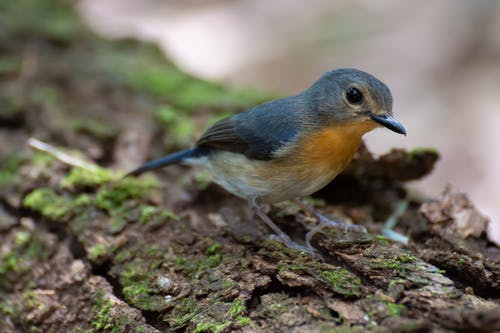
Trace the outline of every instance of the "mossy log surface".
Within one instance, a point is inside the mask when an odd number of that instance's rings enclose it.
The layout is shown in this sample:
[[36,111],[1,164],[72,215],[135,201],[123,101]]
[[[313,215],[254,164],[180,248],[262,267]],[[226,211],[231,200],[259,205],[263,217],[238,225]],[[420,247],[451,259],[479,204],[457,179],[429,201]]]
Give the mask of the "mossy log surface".
[[[176,166],[139,179],[123,178],[124,172],[146,160],[189,145],[210,123],[273,97],[262,93],[237,90],[188,76],[166,61],[155,47],[131,41],[109,41],[93,35],[79,20],[70,1],[0,1],[0,252],[0,331],[22,332],[227,332],[231,331],[252,332],[488,332],[500,329],[500,249],[486,237],[487,221],[464,194],[446,188],[439,199],[428,199],[407,191],[404,182],[421,178],[430,172],[439,156],[433,149],[395,150],[375,158],[362,146],[350,168],[307,202],[328,216],[367,226],[367,236],[325,228],[312,239],[323,259],[285,248],[281,243],[268,239],[269,232],[252,214],[245,203],[212,184],[203,171]],[[297,241],[318,223],[291,202],[267,208],[273,219]],[[25,145],[30,137],[38,138],[87,163],[84,167],[73,166]],[[398,221],[395,230],[410,239],[405,246],[380,235],[386,220]]]

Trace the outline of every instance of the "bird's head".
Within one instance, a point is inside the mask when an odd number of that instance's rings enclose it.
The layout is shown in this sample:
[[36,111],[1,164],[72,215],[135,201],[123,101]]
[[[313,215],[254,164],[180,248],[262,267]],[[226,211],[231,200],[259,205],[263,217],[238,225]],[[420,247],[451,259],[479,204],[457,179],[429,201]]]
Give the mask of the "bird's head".
[[358,123],[371,123],[374,127],[383,126],[397,133],[406,135],[406,131],[402,124],[392,116],[392,95],[388,87],[382,82],[368,73],[354,69],[337,69],[326,73],[301,95],[309,110],[308,115],[309,121],[318,126],[327,126]]

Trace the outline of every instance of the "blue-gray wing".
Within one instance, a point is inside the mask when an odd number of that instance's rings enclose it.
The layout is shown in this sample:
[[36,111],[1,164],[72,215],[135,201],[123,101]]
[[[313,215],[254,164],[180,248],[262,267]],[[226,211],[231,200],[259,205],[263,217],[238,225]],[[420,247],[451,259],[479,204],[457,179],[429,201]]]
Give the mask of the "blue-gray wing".
[[280,149],[287,143],[293,140],[298,134],[298,125],[297,112],[299,105],[296,96],[281,99],[266,103],[253,108],[241,113],[222,120],[216,123],[204,133],[197,143],[197,147],[204,147],[235,152],[241,153],[250,158],[262,160],[269,160],[274,157],[273,153]]

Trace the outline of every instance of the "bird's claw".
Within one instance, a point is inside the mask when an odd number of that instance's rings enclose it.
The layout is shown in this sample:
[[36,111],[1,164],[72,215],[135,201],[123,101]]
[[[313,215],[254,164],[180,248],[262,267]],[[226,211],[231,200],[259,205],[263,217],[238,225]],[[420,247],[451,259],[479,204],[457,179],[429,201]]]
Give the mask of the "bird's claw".
[[364,234],[368,233],[365,227],[361,225],[344,223],[334,221],[329,219],[322,215],[318,214],[319,224],[308,232],[306,233],[305,240],[307,247],[312,248],[311,241],[313,237],[317,232],[326,227],[330,227],[338,229],[343,228],[344,233],[347,233],[348,231],[352,231],[356,233],[360,233]]
[[317,257],[322,258],[321,256],[316,249],[308,244],[305,246],[298,243],[292,240],[288,235],[284,234],[278,235],[273,234],[269,235],[269,237],[270,241],[271,240],[277,241],[283,244],[289,248],[292,249],[302,252],[304,252],[314,257]]

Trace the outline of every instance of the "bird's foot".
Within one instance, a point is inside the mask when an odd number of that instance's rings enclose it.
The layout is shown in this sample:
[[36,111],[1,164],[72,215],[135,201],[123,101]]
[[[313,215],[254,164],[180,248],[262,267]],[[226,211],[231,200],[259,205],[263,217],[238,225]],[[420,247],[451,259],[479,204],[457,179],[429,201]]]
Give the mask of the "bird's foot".
[[251,200],[250,203],[256,213],[267,226],[275,232],[275,234],[268,237],[272,240],[275,240],[282,243],[289,248],[299,251],[307,253],[314,257],[318,257],[322,259],[316,249],[308,244],[306,246],[299,244],[294,241],[274,223],[260,207],[253,202]]
[[329,227],[337,229],[343,229],[343,232],[346,233],[350,232],[358,234],[366,234],[367,232],[366,228],[361,225],[344,223],[335,221],[328,218],[322,215],[315,211],[315,214],[319,221],[319,224],[312,229],[306,233],[305,240],[306,244],[308,248],[313,248],[311,241],[313,237],[317,232],[326,227]]
[[314,257],[322,258],[318,251],[313,247],[308,244],[309,245],[303,245],[298,243],[294,241],[287,235],[283,233],[284,234],[275,235],[277,234],[271,234],[268,238],[271,240],[277,241],[283,244],[287,247],[301,252],[304,252]]
[[399,218],[407,211],[409,204],[409,200],[405,200],[400,203],[386,221],[384,227],[381,231],[381,234],[395,241],[405,244],[407,244],[409,240],[408,236],[402,234],[393,230],[393,229],[397,224]]

